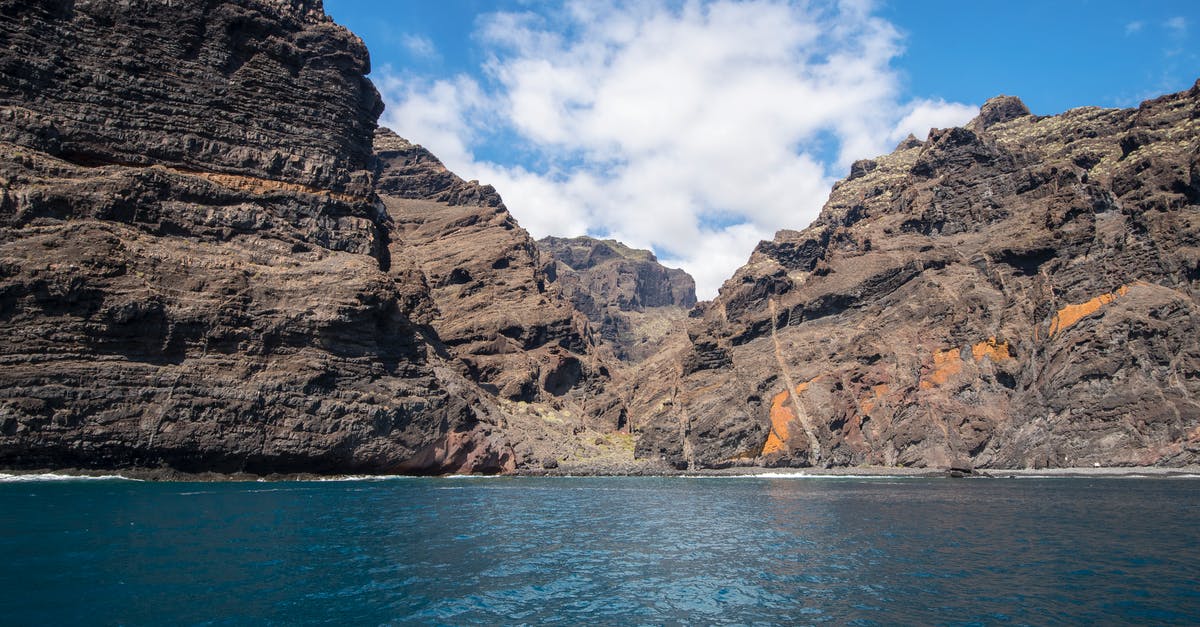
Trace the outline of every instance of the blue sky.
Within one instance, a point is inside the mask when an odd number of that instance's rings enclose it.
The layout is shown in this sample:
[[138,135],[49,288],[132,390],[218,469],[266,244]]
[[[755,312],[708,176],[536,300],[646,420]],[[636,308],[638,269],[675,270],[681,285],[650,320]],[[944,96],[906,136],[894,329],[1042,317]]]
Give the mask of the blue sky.
[[402,1],[324,0],[327,13],[363,38],[372,54],[372,77],[389,107],[380,122],[429,149],[460,175],[496,185],[516,219],[535,236],[588,234],[616,238],[656,252],[665,263],[683,267],[697,277],[699,296],[706,298],[747,259],[754,245],[781,228],[803,228],[817,215],[833,181],[845,175],[850,162],[889,151],[909,131],[923,138],[929,129],[965,123],[985,99],[1001,93],[1020,96],[1035,114],[1051,114],[1079,106],[1128,107],[1155,95],[1187,89],[1200,75],[1200,2],[1014,1],[1001,4],[941,0],[809,2],[709,0],[570,1],[485,0]]

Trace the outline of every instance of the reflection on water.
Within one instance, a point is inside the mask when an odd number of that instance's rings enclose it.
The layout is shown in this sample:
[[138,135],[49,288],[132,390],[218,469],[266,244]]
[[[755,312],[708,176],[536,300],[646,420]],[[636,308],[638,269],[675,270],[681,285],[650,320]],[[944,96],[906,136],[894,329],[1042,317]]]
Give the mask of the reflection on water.
[[296,623],[413,624],[580,623],[600,624],[743,623],[917,624],[1101,622],[1162,623],[1200,621],[1200,506],[1194,481],[1094,479],[1021,480],[564,478],[556,479],[426,479],[406,481],[248,484],[168,484],[113,482],[0,483],[0,550],[6,561],[0,580],[6,623]]

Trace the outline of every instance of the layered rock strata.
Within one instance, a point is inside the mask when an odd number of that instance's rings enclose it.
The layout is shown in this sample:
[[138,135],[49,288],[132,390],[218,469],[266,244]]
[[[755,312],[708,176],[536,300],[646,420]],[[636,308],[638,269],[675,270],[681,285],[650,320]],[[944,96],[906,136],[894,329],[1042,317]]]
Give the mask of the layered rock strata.
[[124,2],[117,0],[8,0],[0,4],[4,50],[0,60],[0,139],[83,165],[160,166],[187,172],[221,173],[294,184],[312,190],[368,195],[371,136],[383,104],[368,78],[369,59],[362,41],[326,17],[318,0],[264,0],[181,2]]
[[548,237],[536,242],[545,259],[545,275],[577,309],[586,315],[620,359],[639,362],[660,352],[671,333],[678,329],[687,311],[696,304],[695,281],[683,270],[663,267],[651,251],[632,249],[614,240],[601,240],[589,237],[562,238]]
[[585,425],[600,430],[624,428],[626,418],[623,406],[609,384],[614,359],[585,318],[559,291],[550,289],[537,245],[512,217],[493,188],[454,176],[433,154],[382,128],[375,139],[379,171],[377,189],[392,221],[391,257],[412,260],[426,278],[434,307],[431,320],[447,350],[464,366],[464,374],[504,402],[547,405],[546,410],[570,412]]
[[1032,115],[1016,97],[996,97],[967,127],[933,130],[924,142],[909,138],[892,154],[855,163],[850,176],[836,185],[818,220],[804,231],[783,231],[761,245],[689,326],[690,344],[678,359],[638,378],[662,381],[638,442],[638,455],[666,459],[677,467],[867,465],[1021,467],[1196,464],[1200,459],[1200,311],[1200,83],[1189,91],[1152,100],[1128,111],[1084,108],[1049,117]]
[[0,265],[0,464],[9,467],[169,467],[186,471],[252,472],[397,472],[500,471],[515,468],[513,448],[496,434],[502,419],[496,403],[446,353],[432,326],[434,303],[419,267],[394,255],[393,223],[371,187],[376,164],[371,144],[381,101],[364,75],[370,66],[362,42],[324,17],[319,2],[294,0],[181,3],[92,2],[5,2],[0,10]]
[[1102,465],[1183,465],[1200,463],[1200,348],[1196,290],[1200,275],[1200,86],[1126,110],[1077,109],[1058,116],[1034,117],[1016,97],[993,98],[969,125],[903,141],[892,154],[855,163],[812,226],[764,241],[713,301],[694,307],[694,286],[686,275],[660,267],[650,253],[587,238],[535,242],[514,221],[494,189],[455,176],[427,151],[375,126],[381,107],[362,42],[326,18],[319,0],[211,0],[195,3],[112,0],[0,1],[0,455],[0,468],[164,468],[192,472],[369,472],[654,471],[661,460],[677,468],[796,466],[1036,467]]

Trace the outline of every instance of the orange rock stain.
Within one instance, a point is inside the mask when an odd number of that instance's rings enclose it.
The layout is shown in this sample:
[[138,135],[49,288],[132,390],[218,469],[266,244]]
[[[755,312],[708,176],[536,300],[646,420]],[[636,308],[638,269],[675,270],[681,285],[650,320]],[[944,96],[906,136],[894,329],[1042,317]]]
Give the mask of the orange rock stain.
[[860,413],[865,415],[870,413],[875,407],[880,399],[884,397],[890,390],[889,386],[884,383],[873,386],[871,395],[861,400],[859,405]]
[[240,175],[204,172],[177,170],[186,174],[206,179],[212,182],[225,187],[259,195],[277,191],[312,194],[348,202],[361,202],[366,199],[354,195],[336,192],[300,184]]
[[1048,335],[1052,336],[1072,326],[1085,317],[1094,313],[1119,298],[1127,295],[1130,285],[1136,285],[1140,282],[1128,285],[1124,285],[1113,292],[1100,295],[1083,303],[1068,305],[1058,310],[1052,319]]
[[1009,345],[1007,341],[1000,342],[993,336],[986,341],[977,343],[972,346],[972,356],[975,362],[980,362],[985,356],[994,362],[998,362],[1008,360],[1013,358],[1009,350]]
[[952,348],[935,352],[934,357],[933,370],[929,375],[921,380],[919,385],[920,389],[930,389],[936,386],[944,385],[953,376],[961,372],[963,365],[959,348]]
[[[790,437],[789,423],[797,418],[792,407],[789,390],[785,390],[776,394],[772,399],[770,414],[771,428],[766,442],[763,447],[761,454],[766,455],[784,450]],[[807,388],[811,382],[804,382],[796,386],[795,393],[799,394]]]

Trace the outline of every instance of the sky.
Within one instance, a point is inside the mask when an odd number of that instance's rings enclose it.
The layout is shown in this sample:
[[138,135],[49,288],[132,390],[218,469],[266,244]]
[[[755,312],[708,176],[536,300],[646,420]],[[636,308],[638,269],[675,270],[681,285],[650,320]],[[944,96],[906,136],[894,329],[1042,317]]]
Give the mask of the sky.
[[458,175],[494,185],[519,223],[535,237],[594,235],[653,250],[665,265],[684,268],[696,278],[699,298],[714,298],[721,283],[747,261],[755,245],[783,228],[804,229],[819,213],[833,183],[847,175],[852,161],[888,153],[910,132],[923,140],[930,130],[968,123],[985,99],[1002,94],[1020,96],[1034,114],[1049,115],[1080,106],[1129,107],[1151,97],[1189,88],[1200,76],[1200,1],[1018,0],[996,3],[937,0],[808,0],[457,0],[425,1],[325,0],[326,13],[364,39],[372,57],[371,77],[387,105],[379,123],[431,151]]

